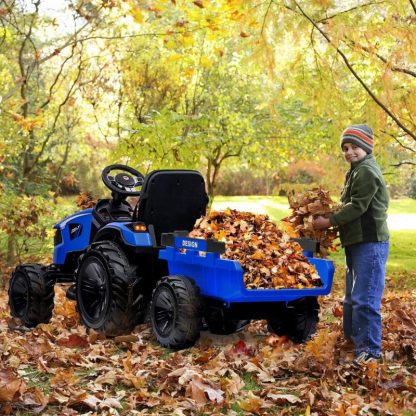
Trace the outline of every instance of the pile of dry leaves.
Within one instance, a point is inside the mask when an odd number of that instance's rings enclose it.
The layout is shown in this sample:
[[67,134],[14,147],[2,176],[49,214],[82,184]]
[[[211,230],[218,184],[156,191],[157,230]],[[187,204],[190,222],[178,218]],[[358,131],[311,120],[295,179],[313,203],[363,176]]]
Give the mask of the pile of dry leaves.
[[334,242],[338,233],[336,228],[332,228],[325,230],[314,230],[312,223],[314,218],[319,215],[326,216],[336,211],[339,207],[332,200],[328,191],[320,187],[297,194],[292,194],[288,196],[289,204],[293,214],[281,220],[285,222],[288,233],[293,237],[307,237],[319,241],[320,245],[320,253],[325,259],[330,251],[336,251],[337,247]]
[[321,285],[320,279],[313,265],[308,262],[298,243],[291,241],[287,234],[280,231],[274,223],[270,221],[267,215],[258,215],[251,213],[227,209],[219,212],[212,211],[206,216],[197,221],[194,229],[190,235],[197,238],[213,238],[226,242],[226,250],[225,257],[239,261],[244,271],[244,281],[247,288],[298,288],[313,287]]

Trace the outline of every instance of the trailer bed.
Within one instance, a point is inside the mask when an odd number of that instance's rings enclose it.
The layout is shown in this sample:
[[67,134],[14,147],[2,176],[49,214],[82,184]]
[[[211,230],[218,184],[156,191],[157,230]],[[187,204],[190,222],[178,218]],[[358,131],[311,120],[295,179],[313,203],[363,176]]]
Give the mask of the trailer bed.
[[287,302],[307,296],[329,295],[332,286],[334,271],[333,261],[307,256],[308,261],[314,265],[321,280],[322,286],[313,288],[273,289],[249,289],[245,287],[243,276],[244,272],[240,264],[237,260],[224,259],[220,257],[222,250],[220,244],[207,240],[172,235],[168,240],[167,247],[159,251],[159,258],[167,261],[170,275],[181,275],[192,278],[198,286],[202,296],[214,299],[222,302],[224,306],[229,307],[234,303],[240,303]]

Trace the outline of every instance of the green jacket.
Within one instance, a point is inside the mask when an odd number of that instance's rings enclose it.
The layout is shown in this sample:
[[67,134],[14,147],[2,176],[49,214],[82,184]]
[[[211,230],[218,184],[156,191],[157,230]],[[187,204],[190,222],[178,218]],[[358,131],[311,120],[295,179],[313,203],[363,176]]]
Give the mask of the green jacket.
[[336,213],[330,217],[331,224],[339,226],[340,238],[343,247],[358,243],[369,242],[385,241],[389,239],[389,233],[387,225],[387,213],[389,198],[385,182],[380,169],[373,155],[369,154],[363,159],[357,162],[351,163],[351,169],[347,172],[344,188],[341,195],[342,208]]

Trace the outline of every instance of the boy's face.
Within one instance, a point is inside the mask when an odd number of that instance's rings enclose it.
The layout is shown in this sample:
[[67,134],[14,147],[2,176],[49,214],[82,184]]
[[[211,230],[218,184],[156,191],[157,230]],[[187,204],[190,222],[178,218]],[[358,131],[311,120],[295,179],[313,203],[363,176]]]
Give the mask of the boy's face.
[[347,142],[342,144],[342,151],[345,159],[349,164],[362,160],[367,154],[367,152],[360,147],[352,143]]

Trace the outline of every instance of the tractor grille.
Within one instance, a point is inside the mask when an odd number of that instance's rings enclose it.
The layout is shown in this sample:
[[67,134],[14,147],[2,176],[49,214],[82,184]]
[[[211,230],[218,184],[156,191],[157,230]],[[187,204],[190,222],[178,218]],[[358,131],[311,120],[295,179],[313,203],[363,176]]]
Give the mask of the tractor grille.
[[54,246],[56,246],[62,243],[62,234],[60,229],[56,229],[55,231],[54,240]]

